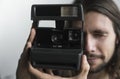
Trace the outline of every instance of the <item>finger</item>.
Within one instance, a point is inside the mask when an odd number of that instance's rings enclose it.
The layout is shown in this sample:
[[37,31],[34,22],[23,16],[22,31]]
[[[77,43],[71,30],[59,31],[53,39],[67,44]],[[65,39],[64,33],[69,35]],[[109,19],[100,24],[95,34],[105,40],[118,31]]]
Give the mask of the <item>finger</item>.
[[40,71],[43,72],[43,69],[41,68],[36,68]]
[[32,28],[30,34],[29,39],[28,37],[28,42],[31,42],[32,43],[34,39],[36,33],[35,28]]
[[28,60],[28,57],[29,53],[28,55],[29,49],[29,48],[33,47],[32,46],[31,42],[27,42],[25,49],[21,55],[21,58],[19,59],[26,61],[24,60]]
[[[24,48],[23,53],[22,53],[18,63],[18,65],[16,73],[17,76],[15,77],[21,78],[21,79],[26,77],[27,79],[27,75],[29,75],[27,71],[27,69],[29,65],[28,66],[29,55],[28,57],[29,53],[28,55],[29,49],[30,48],[32,47],[32,43],[34,39],[35,35],[35,30],[36,29],[32,28],[28,39]],[[24,74],[23,75],[23,73],[24,73]]]
[[83,54],[82,59],[81,71],[81,75],[84,76],[86,75],[87,77],[90,67],[89,63],[88,63],[86,55],[84,55]]
[[[19,60],[16,72],[16,77],[22,79],[28,78],[27,74],[28,75],[29,75],[27,71],[28,65],[28,58],[29,60],[28,55],[26,52],[23,52],[21,55],[20,59]],[[30,47],[31,47],[31,43],[28,42],[26,46],[27,46],[26,49]]]
[[45,76],[48,76],[44,74],[43,73],[42,69],[39,69],[32,67],[31,63],[29,61],[29,67],[28,71],[36,78],[41,79],[46,79],[44,78],[49,79]]
[[35,35],[36,33],[35,28],[32,28],[30,32],[30,34],[26,43],[26,45],[23,52],[25,52],[28,48],[32,47],[28,45],[32,44],[30,45],[32,45],[33,39],[34,41]]
[[[43,72],[33,67],[32,66],[30,62],[29,63],[29,72],[34,76],[39,79],[64,79],[62,77],[56,76],[46,73]],[[47,70],[50,72],[51,74],[51,70]]]
[[81,69],[80,74],[72,78],[73,79],[87,79],[88,74],[90,67],[87,61],[86,55],[83,55],[82,58]]
[[54,75],[53,71],[51,69],[47,69],[46,72],[51,75]]
[[34,28],[32,28],[30,34],[30,35],[24,49],[22,54],[21,57],[21,58],[25,56],[26,58],[26,54],[27,55],[29,50],[28,49],[32,47],[32,43],[34,39],[36,33]]
[[28,57],[29,53],[28,55],[29,49],[30,48],[32,47],[32,43],[34,39],[35,35],[35,30],[36,29],[32,28],[30,34],[30,35],[27,42],[25,46],[22,54],[21,55],[19,62],[20,63],[25,66],[27,67],[28,63],[27,61],[29,60],[29,55]]

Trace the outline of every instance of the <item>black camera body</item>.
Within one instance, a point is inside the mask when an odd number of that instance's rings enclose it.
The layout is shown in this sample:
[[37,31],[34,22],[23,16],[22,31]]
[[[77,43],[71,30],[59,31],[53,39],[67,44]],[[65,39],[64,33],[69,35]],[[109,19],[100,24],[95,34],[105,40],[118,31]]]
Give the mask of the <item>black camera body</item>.
[[[32,45],[32,47],[30,50],[30,57],[31,63],[33,66],[34,67],[45,68],[54,69],[58,69],[79,70],[80,68],[81,57],[83,53],[83,24],[84,20],[83,9],[81,4],[77,5],[79,4],[74,5],[76,4],[64,4],[60,5],[56,4],[51,4],[49,5],[33,5],[31,11],[31,18],[33,21],[33,25],[36,31],[36,35]],[[55,28],[49,27],[38,27],[39,21],[41,20],[55,20],[56,23],[56,27]],[[73,21],[75,20],[80,20],[82,24],[80,25],[82,25],[80,29],[73,28],[64,28],[65,26],[65,22],[68,21]],[[67,14],[63,15],[62,11],[63,9],[67,10],[64,8],[70,8],[75,9],[76,12],[72,14]],[[72,25],[70,26],[72,27]]]

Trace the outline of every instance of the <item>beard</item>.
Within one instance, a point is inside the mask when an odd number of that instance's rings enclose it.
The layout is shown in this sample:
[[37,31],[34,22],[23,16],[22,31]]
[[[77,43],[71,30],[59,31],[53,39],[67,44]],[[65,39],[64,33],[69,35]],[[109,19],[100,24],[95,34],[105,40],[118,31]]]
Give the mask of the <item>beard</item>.
[[[103,63],[96,68],[92,68],[90,67],[90,71],[89,72],[91,74],[91,73],[97,73],[105,69],[108,63]],[[90,65],[91,66],[91,65]]]
[[[109,60],[108,62],[104,62],[95,68],[90,67],[90,71],[89,72],[91,75],[92,73],[97,73],[103,70],[107,70],[112,64],[115,63],[115,60],[117,56],[116,56],[117,54],[116,53],[113,53],[112,57]],[[103,61],[105,58],[104,56],[97,56],[98,57],[101,58]],[[93,64],[89,63],[91,67]],[[88,55],[87,55],[88,56]],[[93,55],[94,56],[94,55]],[[95,56],[96,56],[96,55]]]

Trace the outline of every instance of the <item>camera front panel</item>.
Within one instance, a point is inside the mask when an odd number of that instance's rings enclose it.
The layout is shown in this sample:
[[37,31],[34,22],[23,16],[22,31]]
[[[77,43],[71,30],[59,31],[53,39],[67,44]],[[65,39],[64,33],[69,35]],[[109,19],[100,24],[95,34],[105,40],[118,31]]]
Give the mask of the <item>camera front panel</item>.
[[33,47],[44,48],[65,48],[72,49],[70,48],[79,49],[81,48],[81,29],[68,29],[60,30],[53,28],[42,28],[44,27],[40,28],[40,27],[36,29],[36,34],[35,38],[34,42],[35,41],[33,45],[35,46]]

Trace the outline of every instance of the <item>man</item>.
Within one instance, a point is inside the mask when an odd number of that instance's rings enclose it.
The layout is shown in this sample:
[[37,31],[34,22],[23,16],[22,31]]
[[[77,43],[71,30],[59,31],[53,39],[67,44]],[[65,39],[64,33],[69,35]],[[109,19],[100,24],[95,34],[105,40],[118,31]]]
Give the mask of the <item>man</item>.
[[[117,7],[113,1],[111,0],[87,0],[83,2],[85,13],[85,23],[84,27],[85,37],[85,51],[83,56],[82,57],[81,70],[78,72],[74,72],[76,73],[73,77],[72,70],[71,73],[71,77],[61,77],[66,75],[62,73],[65,71],[58,71],[57,75],[55,75],[55,74],[52,70],[46,69],[46,72],[45,72],[41,69],[37,69],[32,67],[28,59],[28,47],[29,49],[32,45],[33,40],[35,36],[35,30],[36,29],[32,28],[31,33],[24,50],[18,65],[17,74],[17,79],[120,79],[120,13]],[[74,25],[75,23],[76,28],[81,28],[81,26],[79,26],[80,22],[78,21],[73,22]],[[75,1],[75,3],[79,3],[79,1]],[[69,72],[65,72],[68,73],[69,75]]]

